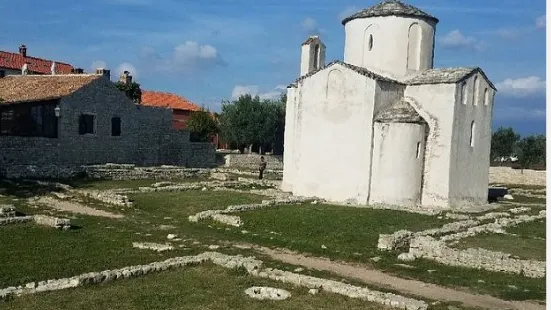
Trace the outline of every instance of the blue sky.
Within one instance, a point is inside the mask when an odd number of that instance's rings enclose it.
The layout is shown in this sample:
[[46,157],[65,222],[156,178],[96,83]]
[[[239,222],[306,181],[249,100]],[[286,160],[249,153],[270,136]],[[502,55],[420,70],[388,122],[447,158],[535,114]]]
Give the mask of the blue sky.
[[[319,34],[327,47],[327,61],[343,58],[344,29],[340,22],[343,16],[378,3],[378,0],[96,0],[51,0],[47,1],[27,0],[10,1],[0,0],[0,7],[3,17],[0,21],[0,35],[0,50],[15,52],[20,44],[27,44],[29,55],[68,62],[89,72],[99,65],[111,69],[114,80],[122,70],[130,70],[143,89],[174,92],[213,110],[219,110],[221,101],[230,99],[239,93],[250,92],[266,97],[275,96],[299,75],[300,45],[309,34]],[[523,134],[545,133],[545,0],[411,0],[407,2],[439,18],[436,36],[435,67],[466,66],[480,66],[498,88],[494,113],[494,126],[511,126]]]

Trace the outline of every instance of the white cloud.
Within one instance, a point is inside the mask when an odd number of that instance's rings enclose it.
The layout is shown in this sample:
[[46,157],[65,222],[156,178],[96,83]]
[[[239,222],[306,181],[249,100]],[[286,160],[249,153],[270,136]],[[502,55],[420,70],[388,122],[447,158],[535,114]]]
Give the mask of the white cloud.
[[497,35],[503,39],[511,40],[516,39],[517,39],[523,36],[526,32],[521,29],[515,28],[501,28],[503,29],[498,29],[496,32]]
[[130,75],[133,77],[133,81],[135,81],[138,77],[138,71],[135,66],[129,63],[125,62],[123,63],[121,63],[116,69],[117,77],[119,77],[125,71],[129,71]]
[[339,13],[338,17],[341,21],[345,18],[350,16],[355,13],[359,11],[359,9],[355,6],[349,6],[344,9],[344,10]]
[[102,60],[95,60],[97,61],[93,61],[90,67],[90,68],[92,71],[90,72],[95,72],[95,70],[100,68],[107,69],[108,69],[107,66],[106,62]]
[[185,43],[177,45],[173,50],[172,54],[165,57],[157,54],[153,48],[149,47],[145,47],[140,53],[141,57],[144,61],[158,70],[168,72],[173,72],[189,73],[201,69],[205,69],[212,66],[225,64],[216,48],[214,46],[207,44],[203,44],[193,41],[186,41]]
[[308,31],[312,31],[316,29],[317,28],[317,24],[316,20],[310,17],[308,17],[304,19],[301,24],[304,29]]
[[545,29],[546,27],[546,15],[545,15],[538,17],[536,20],[536,28],[539,29]]
[[249,94],[253,96],[258,96],[262,99],[278,99],[284,92],[286,88],[284,85],[278,85],[273,89],[269,91],[265,92],[261,92],[259,86],[255,85],[236,85],[232,92],[232,99],[236,99],[242,95]]
[[471,36],[467,36],[462,33],[458,30],[453,30],[448,33],[440,38],[440,42],[443,46],[447,48],[462,49],[473,49],[479,51],[484,50],[485,46],[484,42],[480,41],[475,38]]
[[520,78],[514,79],[508,78],[501,82],[496,84],[497,90],[505,95],[517,97],[524,97],[528,96],[545,94],[546,86],[546,81],[536,76],[531,76],[529,77]]

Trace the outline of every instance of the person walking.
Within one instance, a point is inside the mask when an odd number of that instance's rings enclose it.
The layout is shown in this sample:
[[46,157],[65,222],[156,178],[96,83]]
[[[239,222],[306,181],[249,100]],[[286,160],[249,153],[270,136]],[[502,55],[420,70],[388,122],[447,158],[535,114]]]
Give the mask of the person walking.
[[263,175],[266,168],[267,164],[263,156],[260,157],[259,174],[259,180],[261,180],[263,179]]

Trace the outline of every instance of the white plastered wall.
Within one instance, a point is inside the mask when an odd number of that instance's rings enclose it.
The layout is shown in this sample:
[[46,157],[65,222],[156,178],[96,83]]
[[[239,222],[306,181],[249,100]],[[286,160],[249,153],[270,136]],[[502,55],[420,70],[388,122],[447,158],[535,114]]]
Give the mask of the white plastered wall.
[[[401,77],[407,74],[408,60],[411,52],[418,55],[415,60],[409,60],[420,70],[431,69],[433,65],[434,43],[435,25],[424,20],[407,17],[386,16],[350,20],[345,25],[345,39],[344,62],[370,69],[388,76]],[[410,26],[417,24],[420,33],[419,51],[413,45],[409,47]],[[372,49],[369,50],[370,34],[373,39]]]
[[449,206],[450,182],[451,156],[455,95],[455,84],[429,84],[427,85],[412,85],[407,87],[405,91],[405,100],[411,104],[423,118],[427,123],[429,127],[429,133],[426,141],[425,156],[424,176],[421,201],[423,205],[445,207]]
[[[456,92],[455,115],[453,125],[453,130],[451,156],[450,187],[450,204],[460,206],[481,204],[487,201],[488,193],[491,135],[491,127],[493,100],[495,91],[490,86],[485,77],[478,72],[456,85]],[[462,90],[463,81],[466,87],[465,93],[466,97],[463,101]],[[485,93],[486,89],[489,94],[485,104]],[[471,147],[471,132],[473,132],[472,143]],[[475,88],[475,81],[479,85]],[[474,124],[474,128],[470,127]]]
[[285,152],[289,151],[287,146],[291,144],[292,154],[286,154],[284,165],[285,169],[283,182],[287,188],[292,188],[293,195],[316,196],[332,201],[352,201],[364,204],[369,194],[369,184],[373,111],[376,82],[345,67],[337,64],[323,70],[299,82],[294,113],[293,134],[289,133],[285,135]]
[[295,162],[294,158],[295,154],[294,149],[294,145],[296,141],[295,125],[297,117],[296,113],[297,107],[297,99],[296,101],[297,88],[291,87],[287,88],[287,92],[286,113],[285,118],[284,141],[284,150],[283,159],[284,163],[283,170],[283,179],[281,187],[282,190],[288,192],[292,192],[292,181],[294,177],[295,168],[294,166]]

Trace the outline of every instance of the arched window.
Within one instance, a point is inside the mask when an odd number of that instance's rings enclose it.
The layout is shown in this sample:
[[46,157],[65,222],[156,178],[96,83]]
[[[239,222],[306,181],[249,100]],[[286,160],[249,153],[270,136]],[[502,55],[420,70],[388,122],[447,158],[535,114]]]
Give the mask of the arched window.
[[478,103],[479,93],[478,95],[479,84],[478,77],[479,76],[475,75],[474,80],[473,101],[473,105],[477,105]]
[[422,37],[420,25],[416,23],[412,23],[410,27],[408,33],[408,39],[407,62],[407,71],[416,71],[420,69],[421,47],[421,35]]
[[368,50],[371,51],[373,47],[373,36],[371,33],[369,36],[368,46]]
[[463,104],[466,105],[467,103],[467,87],[466,82],[463,82],[461,85],[461,99]]
[[485,88],[484,95],[484,104],[486,107],[489,103],[489,92],[488,88]]
[[320,45],[318,44],[317,43],[314,47],[313,64],[313,69],[315,70],[319,69],[319,59]]
[[473,147],[474,147],[475,141],[475,130],[476,128],[475,123],[476,122],[472,121],[471,126],[470,142],[470,146]]

